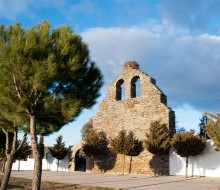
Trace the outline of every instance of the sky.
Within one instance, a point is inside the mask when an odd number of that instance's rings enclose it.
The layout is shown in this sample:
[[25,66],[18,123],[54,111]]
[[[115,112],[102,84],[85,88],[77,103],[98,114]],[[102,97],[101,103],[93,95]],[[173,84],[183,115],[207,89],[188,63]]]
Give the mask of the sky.
[[220,0],[122,0],[6,0],[0,0],[0,24],[8,26],[18,21],[24,28],[28,28],[45,20],[49,20],[52,29],[63,25],[70,25],[73,31],[82,36],[83,41],[87,43],[90,51],[91,59],[94,60],[104,76],[105,83],[101,91],[101,95],[96,104],[90,110],[84,110],[78,118],[73,122],[66,125],[58,132],[45,138],[45,145],[52,146],[59,135],[62,135],[67,146],[72,145],[81,139],[81,128],[89,119],[95,115],[98,110],[98,105],[105,97],[107,88],[123,69],[124,62],[131,60],[138,62],[141,70],[156,79],[158,87],[167,95],[168,101],[168,106],[172,108],[176,114],[176,124],[179,128],[184,126],[186,130],[193,129],[198,130],[199,120],[205,112],[220,113],[220,107],[220,18]]

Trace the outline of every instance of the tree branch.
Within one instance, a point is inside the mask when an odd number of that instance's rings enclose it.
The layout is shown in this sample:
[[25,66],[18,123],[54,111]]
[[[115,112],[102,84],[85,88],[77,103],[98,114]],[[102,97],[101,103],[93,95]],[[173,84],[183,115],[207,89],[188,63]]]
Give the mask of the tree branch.
[[16,80],[14,74],[13,77],[15,88],[17,95],[19,98],[20,100],[21,98],[21,96],[19,90],[17,86]]
[[8,130],[6,130],[3,126],[2,129],[6,136],[6,140],[5,151],[6,156],[7,155],[9,150],[9,137]]
[[[11,153],[13,151],[14,153],[16,149],[17,135],[17,127],[15,127],[14,133],[13,131],[14,134],[13,139],[12,150]],[[15,126],[15,124],[13,125]]]
[[26,140],[27,134],[24,134],[23,138],[21,142],[16,151],[17,153],[19,151]]

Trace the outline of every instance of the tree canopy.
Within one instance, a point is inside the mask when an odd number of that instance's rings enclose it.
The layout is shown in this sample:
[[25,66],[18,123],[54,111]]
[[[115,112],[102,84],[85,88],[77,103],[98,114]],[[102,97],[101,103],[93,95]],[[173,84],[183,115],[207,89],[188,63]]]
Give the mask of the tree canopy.
[[93,122],[91,118],[89,121],[84,124],[81,130],[82,135],[82,139],[83,139],[87,138],[85,137],[88,136],[93,127]]
[[201,137],[202,136],[206,138],[209,138],[206,133],[205,128],[205,127],[207,124],[207,116],[205,115],[203,115],[201,119],[200,117],[199,130],[199,136]]
[[206,139],[203,137],[198,136],[200,135],[194,135],[194,130],[190,130],[192,131],[182,133],[180,134],[176,133],[173,137],[171,141],[171,144],[174,149],[175,152],[182,157],[186,157],[186,169],[185,176],[188,177],[188,157],[191,156],[195,156],[202,153],[206,146]]
[[144,150],[143,143],[143,142],[135,137],[133,132],[131,131],[130,130],[127,136],[127,143],[129,148],[130,146],[130,148],[127,153],[126,155],[131,156],[139,156],[142,151]]
[[94,157],[105,155],[109,153],[109,149],[108,146],[109,142],[106,135],[103,131],[98,132],[92,129],[91,129],[89,133],[84,139],[83,146],[82,144],[82,149],[85,154],[90,157],[92,157],[92,171],[94,167]]
[[151,122],[150,126],[149,131],[146,135],[146,140],[144,141],[145,145],[145,148],[151,153],[155,155],[154,164],[154,176],[156,176],[157,166],[157,156],[161,156],[169,153],[170,145],[170,134],[166,124],[161,123],[161,122],[162,121],[159,120]]
[[147,139],[145,141],[145,146],[148,151],[157,156],[168,154],[170,146],[170,136],[169,131],[166,125],[167,124],[162,124],[161,121],[155,121],[150,124],[149,133],[146,134]]
[[57,131],[65,124],[72,121],[80,114],[83,109],[89,108],[96,102],[96,98],[99,97],[99,91],[103,83],[102,75],[95,62],[91,61],[87,44],[83,42],[81,37],[72,31],[69,26],[62,26],[52,29],[47,21],[44,21],[27,29],[22,28],[20,24],[17,23],[7,27],[0,25],[0,74],[1,78],[0,83],[0,105],[5,108],[0,110],[0,114],[9,119],[11,115],[16,117],[16,125],[23,125],[30,134],[31,138],[31,145],[35,162],[34,176],[32,185],[32,189],[40,189],[41,173],[41,167],[42,163],[39,151],[39,146],[37,140],[37,134],[47,135]]

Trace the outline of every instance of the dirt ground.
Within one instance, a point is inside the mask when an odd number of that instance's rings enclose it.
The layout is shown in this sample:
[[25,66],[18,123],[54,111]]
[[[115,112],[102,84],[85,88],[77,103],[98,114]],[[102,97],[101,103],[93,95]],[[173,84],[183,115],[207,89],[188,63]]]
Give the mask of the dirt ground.
[[[75,184],[66,184],[50,182],[42,181],[41,186],[41,190],[117,190],[113,188],[93,187],[83,186]],[[20,178],[11,177],[9,183],[9,185],[7,189],[20,190],[30,190],[31,188],[31,186],[32,180],[28,179]],[[2,180],[2,176],[0,176],[0,181]]]

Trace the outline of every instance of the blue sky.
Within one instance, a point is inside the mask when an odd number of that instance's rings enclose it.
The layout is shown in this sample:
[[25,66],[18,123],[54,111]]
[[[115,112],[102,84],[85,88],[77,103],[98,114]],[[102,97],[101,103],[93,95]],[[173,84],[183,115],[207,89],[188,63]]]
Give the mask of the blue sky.
[[[157,80],[157,85],[168,96],[168,104],[176,113],[176,121],[178,126],[181,127],[198,129],[199,120],[205,111],[214,112],[220,112],[220,87],[219,89],[220,73],[220,1],[216,0],[123,0],[6,0],[0,0],[0,23],[7,26],[16,22],[20,22],[23,27],[27,28],[40,22],[45,19],[51,23],[52,28],[62,25],[70,25],[75,32],[82,36],[84,41],[88,44],[91,53],[91,57],[97,64],[100,68],[104,76],[105,84],[101,92],[102,96],[98,100],[99,103],[105,96],[107,87],[117,76],[122,71],[124,62],[130,60],[134,60],[138,62],[142,70]],[[80,128],[98,111],[98,103],[90,110],[85,110],[74,122],[63,127],[58,133],[45,138],[45,145],[53,145],[58,135],[62,134],[67,146],[70,145],[81,139]]]

